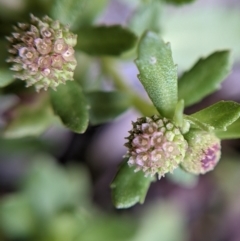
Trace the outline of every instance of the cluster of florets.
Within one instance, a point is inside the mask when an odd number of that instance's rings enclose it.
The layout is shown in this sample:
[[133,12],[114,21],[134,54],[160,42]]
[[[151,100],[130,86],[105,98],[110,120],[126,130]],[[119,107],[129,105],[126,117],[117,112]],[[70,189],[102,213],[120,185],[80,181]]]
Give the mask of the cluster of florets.
[[186,139],[188,143],[188,147],[184,160],[181,164],[182,167],[187,171],[191,173],[198,174],[204,174],[209,171],[213,170],[220,158],[221,154],[221,147],[220,140],[212,133],[204,131],[198,130],[190,130],[185,136]]
[[138,118],[137,121],[132,123],[134,128],[129,132],[131,136],[127,137],[128,141],[125,145],[128,149],[127,156],[129,157],[128,164],[136,167],[135,171],[142,170],[145,174],[145,176],[151,175],[152,176],[157,173],[159,178],[165,175],[166,173],[171,172],[181,163],[185,155],[187,148],[187,143],[185,140],[178,127],[177,127],[168,119],[157,116],[150,117],[152,118],[146,117]]
[[63,25],[58,21],[54,21],[50,18],[46,16],[40,19],[32,15],[31,16],[30,24],[18,23],[18,27],[14,27],[15,32],[11,36],[7,38],[11,44],[9,51],[12,55],[7,61],[13,63],[13,65],[11,69],[17,72],[14,77],[26,81],[26,87],[34,85],[38,92],[42,88],[46,90],[50,87],[54,89],[60,84],[68,80],[73,80],[73,72],[77,64],[74,55],[74,50],[73,48],[76,44],[77,40],[77,36],[69,32],[69,28]]

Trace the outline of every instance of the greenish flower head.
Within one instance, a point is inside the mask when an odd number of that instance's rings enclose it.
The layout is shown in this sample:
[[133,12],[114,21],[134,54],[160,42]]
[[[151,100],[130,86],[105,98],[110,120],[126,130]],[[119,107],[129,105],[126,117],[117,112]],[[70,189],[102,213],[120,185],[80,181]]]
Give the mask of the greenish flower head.
[[30,23],[18,23],[18,27],[14,27],[15,32],[11,36],[7,38],[11,45],[9,49],[11,56],[8,60],[8,62],[13,63],[12,70],[16,72],[14,77],[26,81],[26,86],[28,87],[34,85],[37,91],[43,88],[43,89],[47,90],[49,86],[55,90],[59,84],[63,84],[68,80],[73,80],[73,73],[77,63],[74,54],[74,50],[73,48],[76,44],[77,40],[77,36],[70,32],[67,26],[62,25],[59,21],[55,21],[46,16],[41,19],[31,15]]
[[221,154],[221,147],[220,140],[212,133],[199,130],[191,130],[185,135],[185,139],[188,141],[188,148],[184,159],[181,165],[185,170],[191,173],[198,174],[204,174],[209,171],[213,170],[220,158]]
[[177,127],[168,119],[157,116],[147,117],[138,118],[137,121],[132,123],[134,128],[129,132],[131,136],[127,137],[128,141],[125,145],[128,149],[127,155],[129,158],[128,165],[136,167],[135,172],[142,170],[146,176],[150,175],[152,176],[157,173],[160,178],[166,174],[166,173],[171,172],[175,169],[184,158],[187,147],[187,143],[185,140],[178,127]]

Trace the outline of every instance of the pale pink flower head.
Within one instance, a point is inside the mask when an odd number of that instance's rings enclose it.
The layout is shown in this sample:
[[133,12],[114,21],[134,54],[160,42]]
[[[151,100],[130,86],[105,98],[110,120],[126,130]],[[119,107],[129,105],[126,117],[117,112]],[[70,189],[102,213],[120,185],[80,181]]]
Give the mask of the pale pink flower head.
[[165,175],[166,173],[171,172],[177,167],[184,158],[187,147],[187,143],[185,140],[178,127],[176,127],[170,120],[154,115],[156,116],[150,117],[146,117],[138,118],[137,121],[132,123],[133,127],[130,133],[129,137],[127,137],[128,141],[124,146],[128,147],[127,156],[129,157],[128,164],[135,167],[135,171],[139,171],[142,170],[145,174],[145,176],[151,175],[152,176],[157,173],[159,178]]
[[73,80],[73,73],[77,63],[74,55],[74,51],[73,47],[77,44],[77,36],[70,32],[68,27],[46,16],[40,19],[30,14],[30,23],[18,23],[18,26],[14,27],[15,32],[13,32],[11,36],[7,38],[11,45],[8,51],[11,55],[7,61],[13,64],[11,69],[17,73],[13,77],[26,81],[26,87],[34,85],[36,90],[38,91],[42,88],[46,90],[50,87],[55,90],[58,85],[64,83],[68,80]]
[[200,130],[190,130],[185,136],[185,137],[188,142],[188,148],[184,159],[181,165],[185,170],[191,173],[198,174],[204,174],[209,171],[213,170],[219,161],[221,154],[221,148],[220,139],[217,138],[213,133]]

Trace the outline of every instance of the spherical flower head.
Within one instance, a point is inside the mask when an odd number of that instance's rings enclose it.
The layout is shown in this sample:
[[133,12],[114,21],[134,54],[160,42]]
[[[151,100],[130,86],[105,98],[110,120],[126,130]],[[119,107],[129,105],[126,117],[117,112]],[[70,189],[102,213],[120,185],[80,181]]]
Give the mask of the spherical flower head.
[[175,169],[184,158],[187,147],[187,143],[185,140],[178,127],[177,127],[168,119],[157,116],[147,117],[138,118],[137,121],[132,123],[134,128],[129,132],[130,136],[126,138],[128,141],[125,145],[128,149],[127,155],[129,158],[128,162],[129,166],[136,166],[135,172],[141,170],[145,173],[145,176],[151,175],[152,176],[157,173],[160,178],[166,174],[166,173],[171,172]]
[[213,170],[220,158],[221,154],[221,146],[220,141],[213,133],[200,130],[190,130],[185,136],[185,138],[188,142],[188,148],[184,159],[181,165],[185,170],[191,173],[196,174],[204,174],[209,171]]
[[68,27],[63,25],[57,21],[55,21],[46,16],[40,19],[30,14],[30,23],[18,23],[18,27],[14,27],[15,32],[11,36],[7,38],[11,45],[9,49],[11,56],[7,61],[13,63],[12,70],[17,73],[13,77],[26,81],[26,87],[34,85],[36,90],[38,91],[42,88],[46,90],[50,87],[55,90],[58,85],[62,83],[64,84],[67,80],[73,80],[73,73],[77,63],[74,54],[74,50],[73,48],[76,44],[77,40],[77,36],[70,32]]

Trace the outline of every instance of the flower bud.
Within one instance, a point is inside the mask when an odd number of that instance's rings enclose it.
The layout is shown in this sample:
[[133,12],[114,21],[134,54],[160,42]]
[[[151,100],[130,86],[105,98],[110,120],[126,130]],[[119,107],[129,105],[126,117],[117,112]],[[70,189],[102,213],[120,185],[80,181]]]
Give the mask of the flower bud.
[[188,143],[188,148],[184,159],[181,165],[185,170],[191,173],[198,174],[204,174],[209,171],[213,170],[220,158],[221,154],[221,146],[220,141],[213,133],[200,130],[191,129],[185,136],[184,136]]
[[7,61],[13,63],[12,70],[17,72],[14,77],[26,81],[26,87],[34,85],[37,91],[43,88],[47,90],[49,86],[55,90],[58,85],[68,80],[73,80],[73,72],[77,64],[74,55],[74,50],[73,48],[76,44],[77,40],[77,36],[70,32],[67,26],[62,25],[58,21],[54,21],[50,18],[46,16],[41,19],[31,15],[30,24],[18,23],[18,27],[14,27],[15,32],[11,34],[13,36],[7,38],[11,45],[9,49],[10,57]]
[[179,164],[184,158],[187,147],[187,143],[185,140],[178,127],[177,127],[168,119],[157,116],[147,117],[138,118],[137,121],[132,123],[133,127],[130,132],[130,136],[126,138],[129,141],[124,145],[129,148],[126,156],[129,157],[128,162],[129,166],[136,166],[135,172],[141,170],[145,172],[145,176],[151,175],[152,176],[157,173],[160,179],[165,173],[172,172]]

